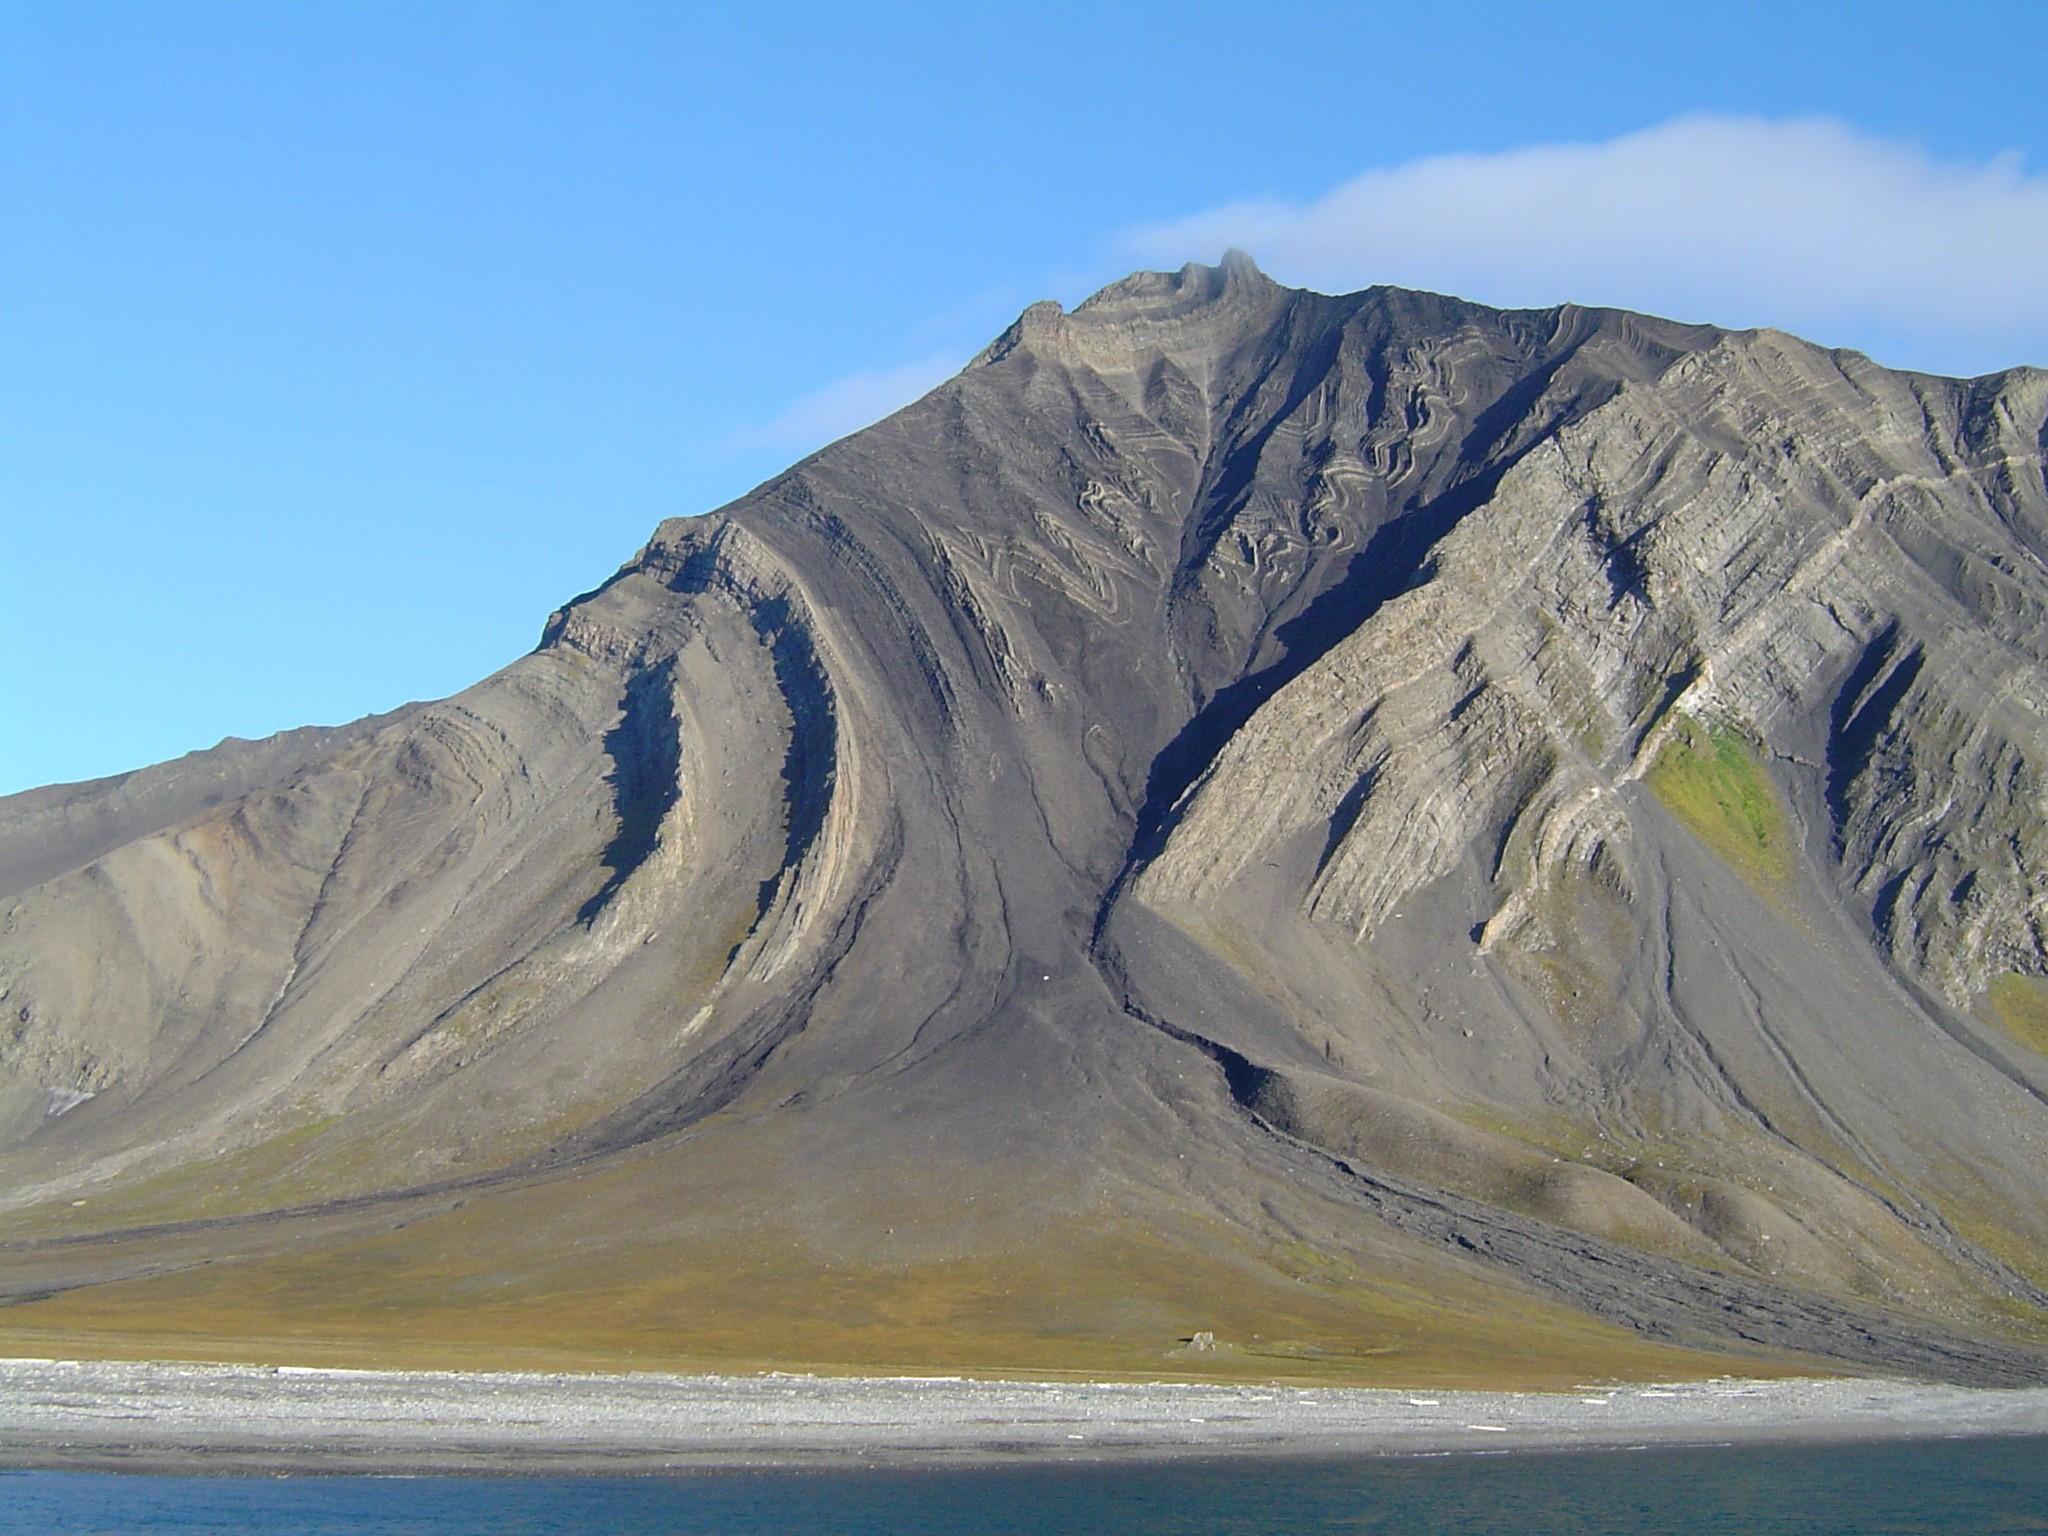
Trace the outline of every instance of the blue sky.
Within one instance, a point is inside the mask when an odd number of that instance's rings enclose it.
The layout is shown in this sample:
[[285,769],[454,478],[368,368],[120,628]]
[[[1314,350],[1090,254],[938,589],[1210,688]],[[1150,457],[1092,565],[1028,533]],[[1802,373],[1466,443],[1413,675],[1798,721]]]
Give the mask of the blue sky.
[[707,510],[942,376],[1038,296],[1073,301],[1131,266],[1213,258],[1235,240],[1281,278],[1341,289],[1392,280],[1504,303],[1617,302],[1736,324],[1773,323],[1901,365],[1969,372],[2048,357],[2048,149],[2038,81],[2048,6],[1992,3],[1938,14],[1921,5],[998,5],[258,4],[12,0],[0,10],[0,556],[10,581],[10,642],[0,665],[0,791],[117,771],[201,746],[454,692],[531,647],[550,608],[605,578],[664,516]]

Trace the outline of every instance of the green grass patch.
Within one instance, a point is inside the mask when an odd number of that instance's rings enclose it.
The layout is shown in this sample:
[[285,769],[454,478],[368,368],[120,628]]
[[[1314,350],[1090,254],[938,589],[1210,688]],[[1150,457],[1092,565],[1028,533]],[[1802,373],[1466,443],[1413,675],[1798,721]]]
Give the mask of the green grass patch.
[[1784,896],[1792,874],[1792,841],[1781,802],[1750,742],[1735,729],[1682,717],[1645,776],[1645,784],[1695,836],[1764,896],[1775,901]]
[[2048,984],[2039,978],[2007,973],[1994,978],[1989,989],[1989,998],[1993,1012],[2000,1024],[2015,1041],[2038,1053],[2048,1056]]

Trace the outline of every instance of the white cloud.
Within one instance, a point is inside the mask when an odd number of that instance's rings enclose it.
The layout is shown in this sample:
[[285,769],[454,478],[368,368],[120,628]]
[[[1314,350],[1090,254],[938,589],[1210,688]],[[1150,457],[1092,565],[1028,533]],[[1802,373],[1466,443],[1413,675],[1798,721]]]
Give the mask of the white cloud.
[[740,445],[807,452],[877,421],[912,402],[961,369],[965,359],[949,353],[936,353],[889,369],[862,371],[840,377],[798,398],[773,419],[742,434]]
[[1861,347],[1893,365],[1973,374],[2023,362],[2048,365],[2048,175],[2030,174],[2016,154],[1979,162],[1944,161],[1831,120],[1770,120],[1693,115],[1600,143],[1532,146],[1493,154],[1434,156],[1368,172],[1309,202],[1243,201],[1126,234],[1125,253],[1154,265],[1211,259],[1232,244],[1248,250],[1276,279],[1338,293],[1380,283],[1444,291],[1499,305],[1544,307],[1567,299],[1738,326],[1773,325],[1827,344]]

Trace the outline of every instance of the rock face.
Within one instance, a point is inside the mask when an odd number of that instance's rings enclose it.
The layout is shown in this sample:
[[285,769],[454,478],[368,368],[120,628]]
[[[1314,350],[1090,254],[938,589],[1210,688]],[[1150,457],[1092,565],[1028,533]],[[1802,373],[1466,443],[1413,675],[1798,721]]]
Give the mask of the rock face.
[[[539,649],[461,696],[339,731],[231,746],[127,779],[0,800],[0,1312],[0,1328],[114,1326],[85,1301],[126,1292],[160,1324],[227,1275],[333,1252],[464,1254],[459,1278],[404,1281],[422,1317],[500,1271],[552,1299],[605,1292],[567,1253],[658,1254],[685,1270],[801,1236],[801,1262],[856,1275],[1086,1250],[1103,1283],[1062,1281],[1025,1331],[1184,1340],[1173,1282],[1114,1273],[1119,1242],[1272,1294],[1294,1287],[1380,1343],[1393,1374],[1429,1375],[1431,1323],[1516,1297],[1607,1337],[2006,1381],[2039,1373],[2048,1336],[2048,944],[2048,671],[2048,374],[2026,369],[1966,382],[1897,373],[1772,332],[1731,333],[1600,310],[1499,311],[1398,289],[1331,297],[1281,288],[1239,258],[1124,280],[1071,312],[1037,304],[954,381],[714,514],[668,522],[613,580],[552,616]],[[900,1316],[811,1357],[909,1358]],[[725,1302],[617,1303],[680,1332]],[[521,1214],[460,1239],[467,1206]]]

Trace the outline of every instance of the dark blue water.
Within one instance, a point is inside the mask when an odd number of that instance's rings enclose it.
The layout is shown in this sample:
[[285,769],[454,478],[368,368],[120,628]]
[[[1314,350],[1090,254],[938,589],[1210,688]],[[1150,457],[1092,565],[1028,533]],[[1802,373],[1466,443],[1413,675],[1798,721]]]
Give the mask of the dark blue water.
[[969,1471],[707,1474],[670,1478],[195,1478],[46,1473],[0,1474],[0,1533],[282,1533],[286,1536],[539,1536],[543,1533],[896,1536],[943,1532],[1011,1536],[1090,1531],[1156,1536],[1160,1533],[1500,1533],[1504,1536],[1653,1536],[1658,1533],[1824,1536],[1990,1536],[2048,1532],[2048,1439],[2011,1439],[1890,1445],[1671,1450],[1346,1461],[1267,1461],[1116,1468],[1009,1468]]

